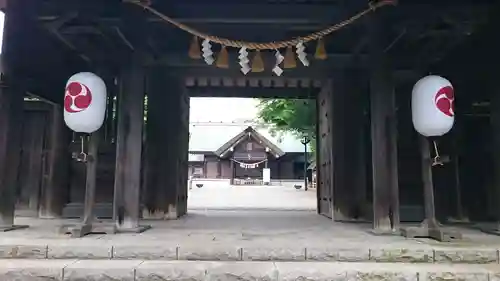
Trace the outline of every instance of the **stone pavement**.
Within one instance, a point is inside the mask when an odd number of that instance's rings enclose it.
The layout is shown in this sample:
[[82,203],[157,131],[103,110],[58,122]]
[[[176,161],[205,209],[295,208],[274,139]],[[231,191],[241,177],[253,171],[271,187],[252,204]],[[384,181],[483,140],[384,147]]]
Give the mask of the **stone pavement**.
[[426,239],[407,239],[397,236],[374,236],[368,233],[369,224],[336,223],[311,211],[192,211],[184,218],[174,221],[143,221],[154,226],[151,230],[138,234],[92,235],[79,239],[73,239],[57,233],[58,226],[69,221],[17,218],[15,223],[32,225],[27,229],[4,233],[0,233],[0,258],[49,259],[106,259],[175,260],[238,261],[299,261],[316,262],[323,261],[362,262],[373,261],[380,262],[465,263],[499,264],[500,237],[488,235],[472,229],[463,228],[464,240],[450,243],[441,243]]
[[113,280],[128,281],[134,281],[187,280],[191,281],[220,280],[250,281],[261,280],[275,281],[280,280],[295,280],[299,281],[310,280],[372,280],[376,281],[391,280],[399,281],[450,280],[496,281],[500,279],[500,267],[496,265],[459,265],[399,264],[357,263],[323,263],[319,262],[309,263],[275,262],[235,262],[155,261],[129,260],[125,261],[109,260],[102,261],[88,260],[0,260],[0,280],[45,281],[63,280],[70,281],[96,280],[109,281]]
[[249,210],[316,210],[317,201],[315,189],[310,189],[306,192],[303,188],[298,190],[292,187],[278,186],[230,186],[209,184],[205,184],[202,188],[197,188],[194,184],[188,195],[188,208],[194,210],[202,210],[206,209],[215,210],[240,210],[244,209]]
[[398,236],[374,236],[368,232],[370,225],[361,223],[339,223],[318,215],[314,212],[316,201],[315,192],[283,188],[242,187],[214,188],[191,189],[188,215],[178,220],[168,221],[145,220],[141,223],[150,224],[153,228],[141,234],[91,235],[77,240],[58,233],[59,226],[76,221],[64,220],[47,220],[17,217],[15,223],[31,225],[29,229],[0,233],[0,281],[46,281],[51,280],[84,281],[139,280],[143,281],[180,280],[239,280],[295,280],[299,281],[330,280],[393,280],[397,281],[446,280],[463,280],[500,281],[500,237],[485,234],[470,228],[460,228],[465,239],[450,243],[441,243],[426,239],[408,239]]

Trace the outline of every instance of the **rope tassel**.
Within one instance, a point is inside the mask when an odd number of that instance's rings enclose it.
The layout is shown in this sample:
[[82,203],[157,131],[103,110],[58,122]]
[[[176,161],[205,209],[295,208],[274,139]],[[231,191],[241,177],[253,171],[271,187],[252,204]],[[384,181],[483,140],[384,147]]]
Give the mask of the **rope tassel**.
[[257,50],[253,59],[252,66],[251,65],[252,71],[253,72],[263,72],[264,70],[264,62],[262,58],[261,54],[259,50]]
[[317,42],[316,50],[315,54],[315,58],[321,60],[323,60],[327,59],[326,49],[325,46],[324,41],[323,39],[319,39]]
[[217,57],[216,66],[220,68],[229,68],[229,61],[227,48],[224,46],[223,46],[218,56]]
[[199,40],[197,36],[193,36],[193,37],[189,50],[189,57],[193,59],[201,59],[201,51],[199,43]]
[[282,66],[286,69],[296,68],[297,64],[295,59],[295,55],[293,51],[293,47],[292,46],[288,46],[286,51],[284,61],[284,65]]

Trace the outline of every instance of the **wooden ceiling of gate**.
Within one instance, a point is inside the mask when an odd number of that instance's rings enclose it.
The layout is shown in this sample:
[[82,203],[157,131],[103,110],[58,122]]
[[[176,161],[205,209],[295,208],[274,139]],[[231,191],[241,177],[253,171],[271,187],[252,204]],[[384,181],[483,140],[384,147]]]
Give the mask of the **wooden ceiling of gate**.
[[[192,82],[193,77],[222,81],[242,77],[236,58],[236,50],[230,50],[230,69],[218,69],[213,66],[208,66],[202,61],[189,59],[187,52],[192,36],[180,30],[133,5],[124,3],[120,0],[35,0],[36,25],[29,36],[23,35],[37,50],[22,60],[26,63],[26,76],[32,79],[58,83],[70,73],[102,65],[116,68],[132,50],[143,49],[145,63],[149,65],[163,65],[175,68],[173,72]],[[153,0],[153,6],[161,12],[195,28],[210,34],[249,41],[275,41],[303,35],[344,20],[367,7],[367,0],[199,0],[167,1]],[[397,71],[407,71],[425,67],[439,60],[451,49],[462,42],[486,19],[487,11],[494,0],[401,0],[396,8],[383,8],[390,24],[385,27],[389,30],[386,49]],[[314,79],[320,79],[332,68],[341,68],[351,65],[368,66],[368,39],[366,29],[367,21],[361,21],[326,38],[328,58],[325,62],[313,60],[310,68],[301,67],[284,73],[286,79],[299,79],[311,78],[306,84],[314,86]],[[273,63],[273,54],[264,53],[267,69],[265,74],[250,74],[249,77],[272,77],[270,69]],[[315,46],[308,45],[308,53],[313,55]],[[124,14],[130,15],[133,9],[137,10],[134,15],[124,20]],[[47,73],[47,65],[51,68],[52,73]]]

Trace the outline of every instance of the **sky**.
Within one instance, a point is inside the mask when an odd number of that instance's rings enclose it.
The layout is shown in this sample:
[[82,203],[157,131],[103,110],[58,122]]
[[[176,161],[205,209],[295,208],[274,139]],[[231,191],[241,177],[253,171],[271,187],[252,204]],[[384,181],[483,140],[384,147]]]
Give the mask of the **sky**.
[[258,103],[258,100],[250,98],[190,98],[190,122],[228,122],[250,120],[256,119],[258,111],[257,107]]
[[3,12],[0,12],[0,52],[1,54],[3,39],[4,22],[4,19],[5,17]]

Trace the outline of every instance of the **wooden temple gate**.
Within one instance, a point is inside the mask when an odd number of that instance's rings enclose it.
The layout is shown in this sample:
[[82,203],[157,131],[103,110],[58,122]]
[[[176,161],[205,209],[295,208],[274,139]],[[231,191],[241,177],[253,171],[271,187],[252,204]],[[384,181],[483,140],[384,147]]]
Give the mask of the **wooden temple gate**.
[[[318,213],[339,221],[372,218],[374,232],[390,232],[398,227],[403,205],[420,205],[421,183],[418,148],[410,120],[409,93],[414,82],[433,68],[453,76],[454,70],[444,67],[447,61],[442,60],[450,49],[466,39],[470,28],[479,26],[491,4],[462,0],[458,4],[409,2],[371,12],[357,24],[338,32],[326,47],[328,59],[320,61],[312,60],[311,66],[289,69],[279,78],[269,72],[240,74],[237,63],[237,52],[229,52],[229,60],[235,62],[226,70],[187,58],[187,47],[192,38],[136,5],[119,1],[59,1],[9,0],[2,2],[7,16],[2,57],[2,85],[0,96],[0,228],[12,229],[18,186],[43,186],[38,190],[22,187],[22,201],[32,209],[38,208],[41,217],[61,217],[65,206],[79,216],[83,215],[85,183],[97,186],[97,203],[106,203],[102,216],[113,216],[125,231],[141,231],[140,218],[176,219],[187,213],[187,172],[189,129],[189,98],[200,96],[306,98],[316,99],[318,107],[317,131]],[[251,5],[220,1],[209,5],[192,0],[182,4],[153,1],[153,6],[164,13],[173,12],[177,21],[222,34],[247,36],[261,41],[300,36],[304,30],[316,30],[347,18],[367,6],[366,1],[314,1],[278,3],[260,0]],[[108,108],[105,126],[90,138],[87,149],[94,153],[94,161],[86,166],[71,160],[71,153],[78,153],[79,143],[71,145],[69,132],[64,126],[61,109],[54,105],[43,118],[23,116],[22,104],[24,95],[34,94],[54,103],[61,103],[65,82],[73,73],[92,70],[105,80],[109,91]],[[273,52],[262,52],[265,69],[272,69],[275,59]],[[459,199],[457,205],[442,211],[443,216],[460,214],[461,204]],[[29,148],[31,157],[43,156],[43,162],[20,155],[21,146]],[[17,176],[25,165],[29,171],[19,182]],[[45,130],[45,146],[39,144],[41,130]],[[444,178],[453,178],[453,185],[458,185],[454,172]],[[444,12],[454,23],[442,21]],[[21,123],[26,125],[23,133],[16,127]],[[461,187],[452,192],[459,198]],[[262,34],[263,23],[269,32]],[[272,9],[282,11],[278,16]],[[40,194],[37,200],[32,192]]]

